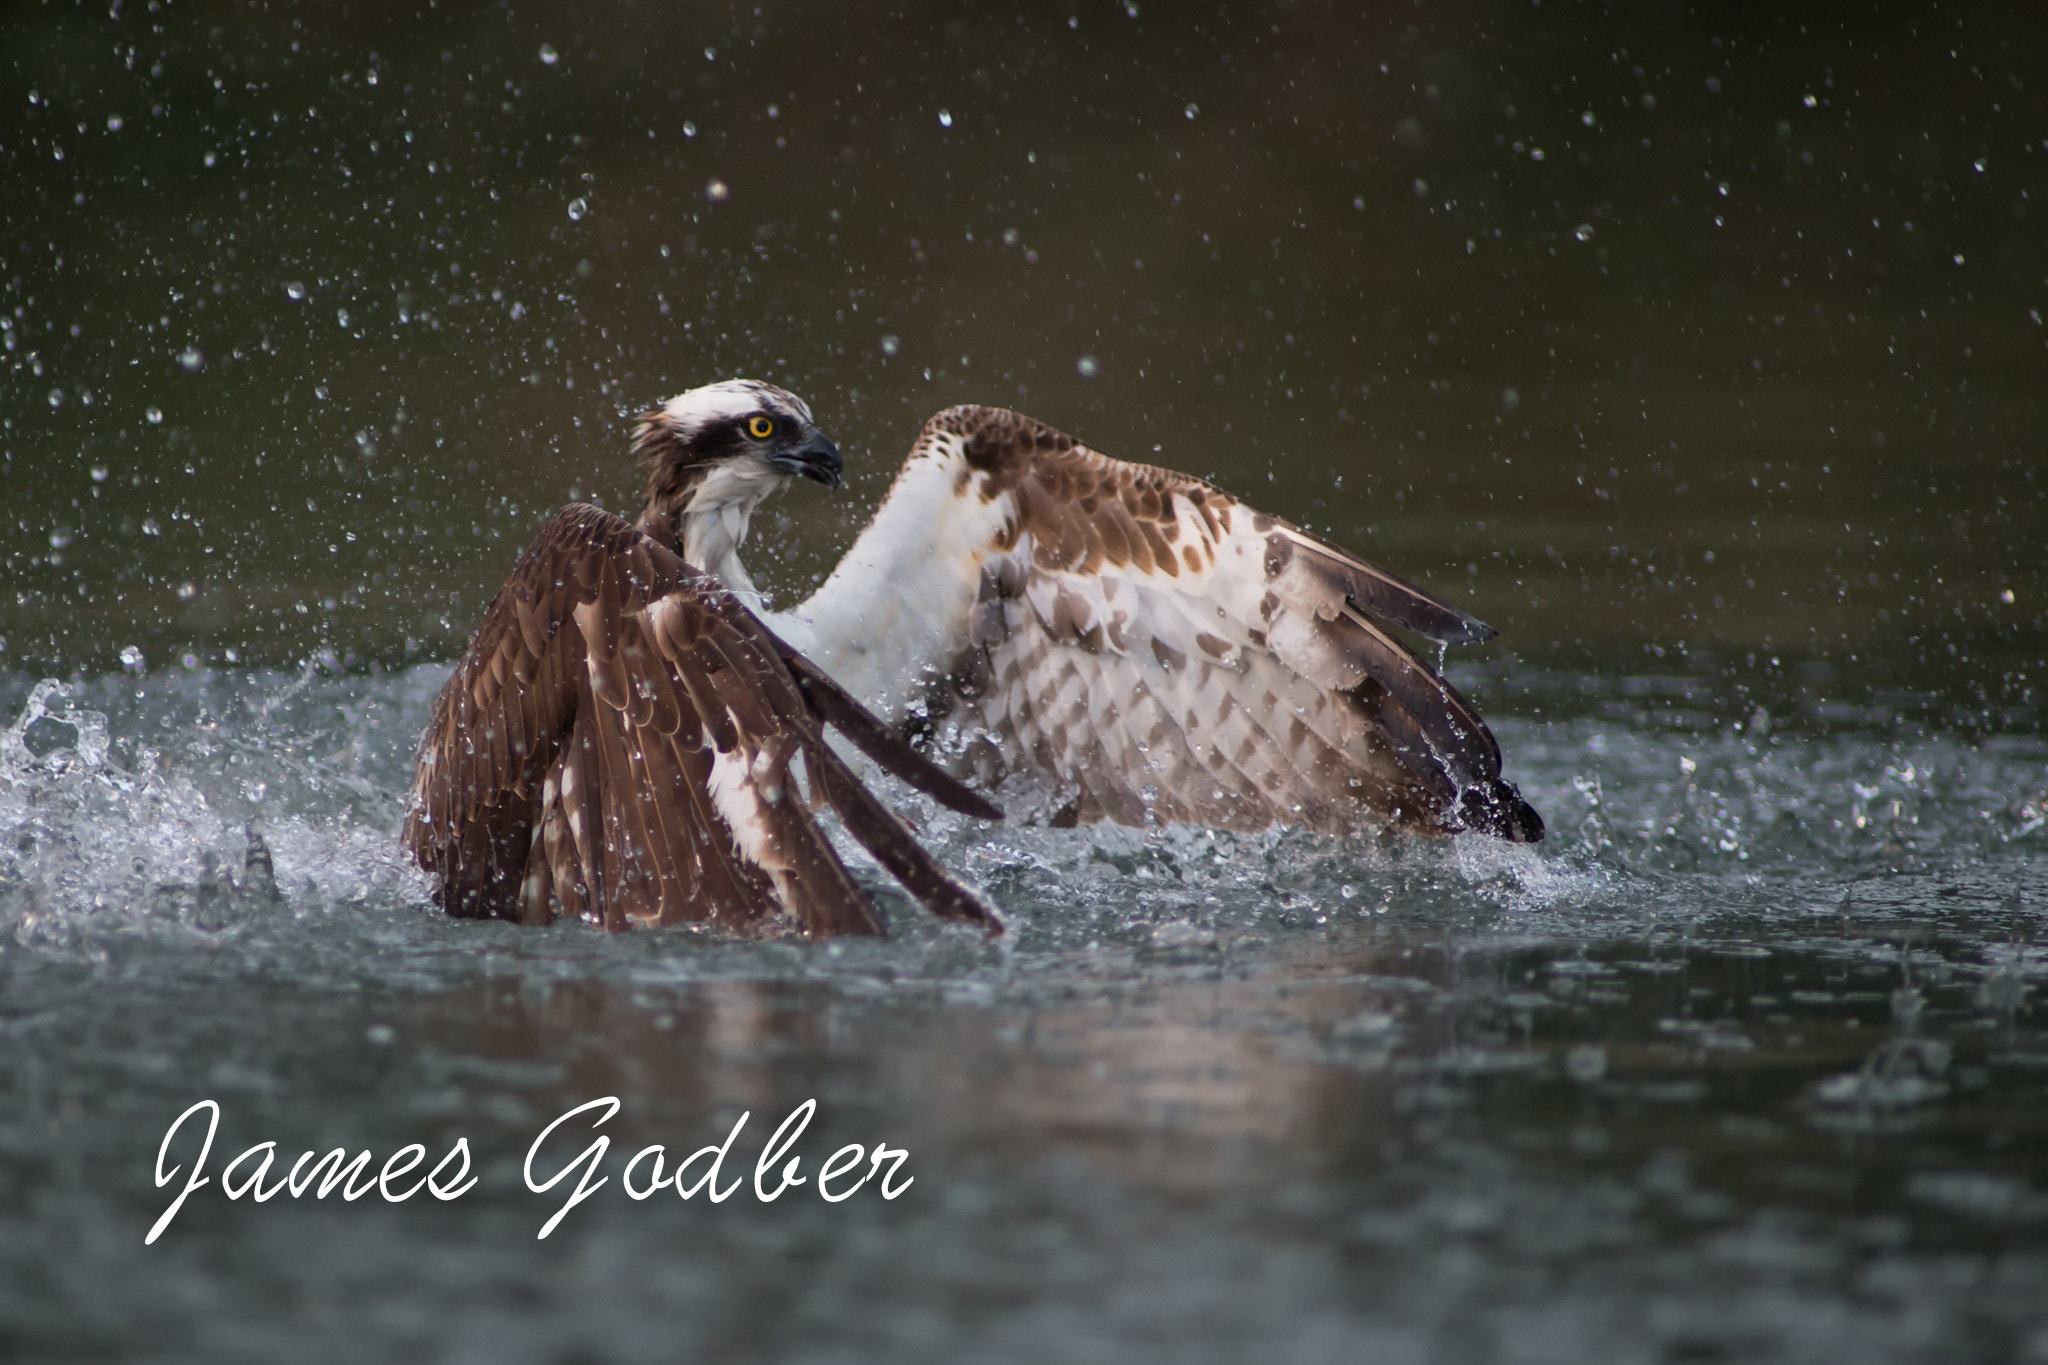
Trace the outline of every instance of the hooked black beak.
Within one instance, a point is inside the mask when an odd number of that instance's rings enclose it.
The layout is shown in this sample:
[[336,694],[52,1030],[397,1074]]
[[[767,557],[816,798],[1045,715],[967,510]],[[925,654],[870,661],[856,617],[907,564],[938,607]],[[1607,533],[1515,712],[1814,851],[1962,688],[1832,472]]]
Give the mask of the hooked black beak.
[[780,451],[771,457],[771,462],[788,473],[812,479],[832,489],[843,487],[843,464],[837,447],[821,433],[813,431],[809,439],[801,445]]

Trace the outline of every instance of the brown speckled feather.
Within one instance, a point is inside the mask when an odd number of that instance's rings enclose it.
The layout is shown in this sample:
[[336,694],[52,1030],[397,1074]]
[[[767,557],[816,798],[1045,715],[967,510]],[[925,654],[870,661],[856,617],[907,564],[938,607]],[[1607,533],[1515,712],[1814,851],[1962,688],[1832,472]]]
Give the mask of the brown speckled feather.
[[1048,779],[1056,794],[1055,823],[1188,821],[1250,831],[1284,823],[1333,833],[1375,824],[1439,834],[1474,828],[1517,842],[1541,838],[1542,821],[1502,777],[1496,741],[1469,702],[1389,632],[1389,624],[1449,643],[1490,637],[1486,626],[1394,576],[1187,475],[1111,459],[1028,417],[999,409],[959,406],[931,418],[872,525],[820,591],[794,613],[813,659],[877,709],[922,727],[957,724],[983,781],[1021,769]]
[[874,799],[823,738],[825,724],[840,725],[864,749],[884,747],[888,769],[957,809],[989,819],[1001,813],[934,766],[773,636],[722,587],[616,516],[579,505],[558,514],[523,555],[436,702],[422,746],[402,838],[418,864],[438,878],[437,899],[450,915],[544,923],[561,913],[613,927],[701,920],[748,932],[790,925],[818,935],[882,932],[882,921],[815,821],[820,802],[840,814],[849,832],[936,914],[1001,930],[996,914],[935,864],[898,819]]

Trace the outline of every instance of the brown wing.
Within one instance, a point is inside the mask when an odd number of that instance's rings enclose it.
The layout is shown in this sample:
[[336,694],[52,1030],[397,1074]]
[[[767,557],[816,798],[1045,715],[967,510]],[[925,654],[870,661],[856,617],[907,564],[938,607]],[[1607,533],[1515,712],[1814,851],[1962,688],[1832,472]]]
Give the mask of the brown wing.
[[998,409],[960,407],[932,418],[912,458],[957,459],[960,495],[993,530],[964,647],[948,669],[948,684],[1009,765],[1050,774],[1070,799],[1058,818],[1140,824],[1156,818],[1255,829],[1282,822],[1339,833],[1364,819],[1437,834],[1472,828],[1520,842],[1541,838],[1542,820],[1503,780],[1497,742],[1470,703],[1386,629],[1387,621],[1444,642],[1487,639],[1491,629],[1396,577],[1187,475],[1110,459],[1027,417]]
[[995,913],[944,872],[825,742],[822,725],[834,722],[893,772],[953,807],[989,819],[1001,813],[917,754],[829,681],[814,675],[721,587],[621,520],[592,506],[573,506],[554,517],[520,559],[433,707],[403,828],[403,841],[421,867],[439,876],[438,901],[451,915],[547,923],[556,913],[588,918],[611,928],[694,920],[759,931],[783,916],[811,934],[882,933],[882,921],[817,824],[813,808],[829,804],[854,837],[936,914],[1002,930]]

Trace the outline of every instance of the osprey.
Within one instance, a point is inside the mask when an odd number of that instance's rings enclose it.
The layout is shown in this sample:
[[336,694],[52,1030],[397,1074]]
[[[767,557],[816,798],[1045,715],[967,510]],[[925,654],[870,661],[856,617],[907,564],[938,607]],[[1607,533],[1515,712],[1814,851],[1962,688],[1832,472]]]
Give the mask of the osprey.
[[929,419],[873,520],[817,592],[786,614],[768,611],[738,555],[764,497],[797,477],[840,486],[842,462],[800,398],[771,385],[735,379],[690,391],[640,416],[632,448],[648,475],[644,509],[633,526],[588,506],[561,512],[521,560],[440,698],[423,747],[405,837],[451,912],[544,921],[555,911],[603,918],[758,923],[780,910],[817,933],[876,928],[877,921],[788,784],[798,754],[808,790],[937,914],[995,924],[994,914],[940,870],[820,737],[828,722],[873,761],[956,809],[991,818],[996,810],[909,745],[949,731],[959,772],[983,787],[1025,773],[1046,793],[1050,824],[1195,822],[1249,832],[1282,823],[1334,834],[1374,826],[1441,835],[1470,829],[1521,843],[1542,838],[1542,820],[1501,776],[1499,747],[1473,707],[1387,628],[1390,624],[1443,644],[1486,640],[1491,628],[1394,576],[1188,475],[1112,459],[1033,419],[997,408],[953,407]]
[[436,899],[449,914],[546,924],[558,913],[594,920],[612,929],[698,920],[746,932],[790,923],[811,934],[882,933],[882,920],[815,820],[814,808],[829,804],[852,836],[934,914],[1003,931],[997,914],[940,868],[823,737],[829,724],[879,766],[962,813],[998,820],[1002,812],[931,762],[763,625],[725,586],[685,561],[651,509],[689,490],[750,505],[784,471],[838,483],[839,457],[795,400],[764,387],[727,386],[697,405],[689,433],[704,462],[692,472],[659,471],[640,528],[595,507],[574,505],[555,515],[517,563],[432,707],[401,834],[414,859],[437,878]]
[[[1371,824],[1438,835],[1469,829],[1520,842],[1541,838],[1541,819],[1500,776],[1500,750],[1473,707],[1387,629],[1387,622],[1443,644],[1486,640],[1492,629],[1397,577],[1182,473],[1114,460],[1031,418],[1000,409],[964,405],[929,419],[873,519],[816,593],[787,613],[761,612],[770,628],[878,714],[922,739],[944,729],[960,742],[959,768],[983,787],[1024,772],[1048,793],[1051,824],[1190,822],[1251,832],[1281,823],[1338,835]],[[790,393],[738,381],[690,391],[639,417],[633,449],[650,476],[639,526],[762,607],[739,555],[753,510],[770,490],[800,476],[838,486],[839,460],[752,450],[748,427],[813,430],[808,409]]]

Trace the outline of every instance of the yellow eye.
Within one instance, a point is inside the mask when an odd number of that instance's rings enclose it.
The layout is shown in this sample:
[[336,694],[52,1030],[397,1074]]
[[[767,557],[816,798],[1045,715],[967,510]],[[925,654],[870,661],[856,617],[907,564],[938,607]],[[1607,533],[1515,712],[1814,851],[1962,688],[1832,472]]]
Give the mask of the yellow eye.
[[747,426],[748,434],[758,440],[765,440],[773,434],[776,425],[769,417],[762,415],[756,415],[749,420]]

